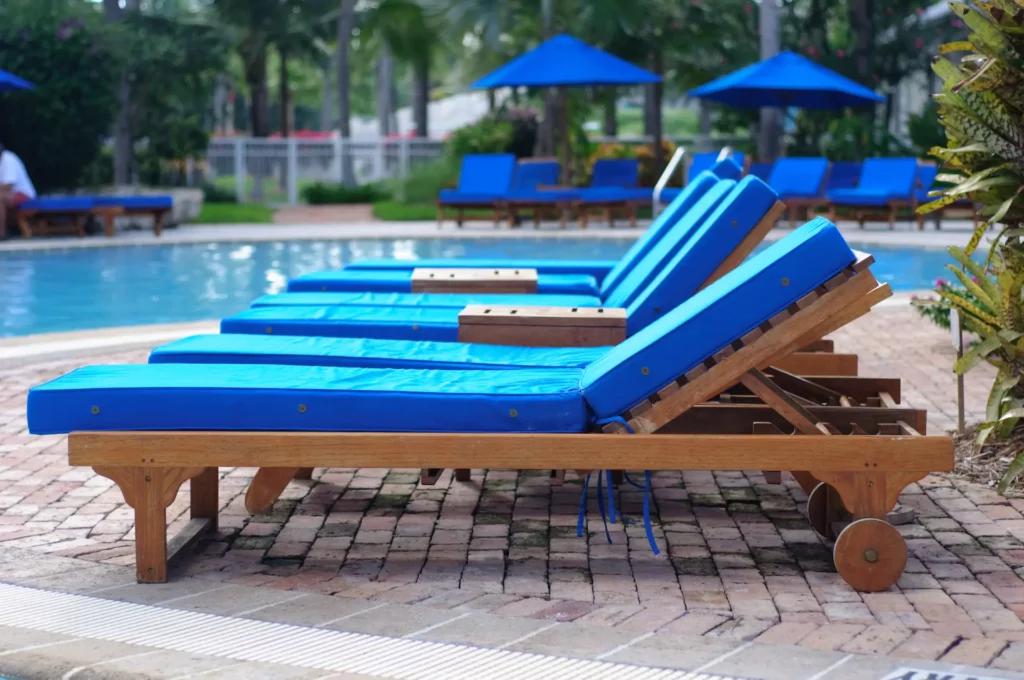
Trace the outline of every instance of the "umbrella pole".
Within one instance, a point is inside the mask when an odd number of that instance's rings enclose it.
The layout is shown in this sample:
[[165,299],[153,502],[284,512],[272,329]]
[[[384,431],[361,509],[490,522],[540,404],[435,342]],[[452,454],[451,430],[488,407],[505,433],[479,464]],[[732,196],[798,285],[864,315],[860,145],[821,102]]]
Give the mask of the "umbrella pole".
[[565,186],[571,186],[572,181],[571,162],[571,144],[569,134],[569,129],[567,105],[567,98],[566,87],[558,88],[558,106],[563,146],[562,172],[563,176],[562,183]]

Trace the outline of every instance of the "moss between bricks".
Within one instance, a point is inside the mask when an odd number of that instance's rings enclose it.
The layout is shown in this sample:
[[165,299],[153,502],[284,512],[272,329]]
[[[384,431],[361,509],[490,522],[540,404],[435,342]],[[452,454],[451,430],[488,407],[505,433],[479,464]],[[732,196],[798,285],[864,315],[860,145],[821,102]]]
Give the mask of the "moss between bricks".
[[490,513],[478,513],[474,515],[474,524],[489,525],[508,524],[510,520],[510,515],[506,515]]
[[317,538],[354,537],[358,529],[358,524],[329,524],[322,527],[317,533]]

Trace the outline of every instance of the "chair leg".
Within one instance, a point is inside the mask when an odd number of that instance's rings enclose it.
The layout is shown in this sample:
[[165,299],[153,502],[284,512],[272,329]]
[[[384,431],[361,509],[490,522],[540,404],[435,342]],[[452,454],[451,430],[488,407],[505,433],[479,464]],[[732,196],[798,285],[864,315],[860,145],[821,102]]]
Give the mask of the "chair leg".
[[158,212],[154,217],[154,234],[157,238],[162,235],[166,213],[162,212]]
[[629,208],[629,212],[630,228],[637,228],[637,204],[631,204]]
[[33,236],[32,231],[28,216],[19,213],[17,216],[17,223],[20,231],[23,238],[29,239]]
[[112,238],[115,236],[115,218],[113,213],[109,211],[105,211],[102,213],[104,224],[105,237]]
[[219,508],[219,469],[215,467],[209,467],[191,480],[190,495],[190,516],[194,519],[206,519],[211,521],[210,531],[216,531],[217,523]]
[[461,468],[454,471],[455,480],[461,482],[467,482],[471,481],[471,469]]
[[299,468],[294,475],[293,479],[298,480],[311,480],[315,468]]
[[258,514],[264,512],[275,502],[291,480],[295,477],[300,468],[259,468],[245,494],[245,507],[252,514]]
[[72,218],[72,222],[74,230],[76,234],[79,238],[84,238],[86,235],[84,227],[85,221],[85,216],[81,215],[77,215]]

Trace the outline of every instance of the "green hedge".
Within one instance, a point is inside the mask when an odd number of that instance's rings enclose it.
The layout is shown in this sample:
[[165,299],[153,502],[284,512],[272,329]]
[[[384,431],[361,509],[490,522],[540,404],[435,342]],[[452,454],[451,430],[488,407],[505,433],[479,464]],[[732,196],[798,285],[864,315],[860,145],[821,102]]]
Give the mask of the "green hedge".
[[315,183],[302,187],[301,192],[302,198],[311,205],[346,204],[370,204],[387,198],[389,193],[378,186],[370,184],[353,187],[349,187],[339,184]]

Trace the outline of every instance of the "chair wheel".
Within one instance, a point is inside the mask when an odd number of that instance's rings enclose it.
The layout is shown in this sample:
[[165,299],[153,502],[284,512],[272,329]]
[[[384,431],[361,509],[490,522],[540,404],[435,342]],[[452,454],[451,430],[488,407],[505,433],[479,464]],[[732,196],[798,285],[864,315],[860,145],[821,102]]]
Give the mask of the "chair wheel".
[[826,483],[819,483],[808,496],[807,507],[808,520],[815,532],[824,540],[834,540],[837,535],[833,526],[835,522],[842,520],[846,512],[836,491]]
[[877,592],[885,590],[894,584],[905,570],[908,554],[906,543],[897,530],[885,521],[872,518],[865,518],[853,522],[840,533],[834,548],[834,560],[837,571],[846,582],[859,591],[868,592]]

